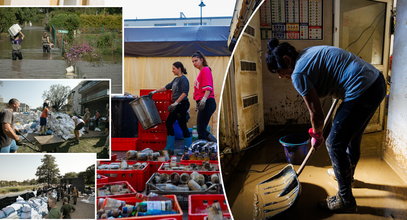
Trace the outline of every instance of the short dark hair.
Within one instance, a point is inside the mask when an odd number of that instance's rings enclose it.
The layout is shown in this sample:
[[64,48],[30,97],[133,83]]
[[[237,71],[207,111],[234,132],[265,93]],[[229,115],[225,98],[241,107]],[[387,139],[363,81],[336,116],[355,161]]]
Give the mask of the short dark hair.
[[21,102],[17,99],[15,98],[13,98],[9,100],[8,104],[11,105]]
[[280,43],[278,39],[274,38],[273,38],[269,40],[268,45],[268,50],[266,56],[266,60],[267,66],[269,71],[274,73],[279,69],[284,69],[288,68],[288,64],[284,61],[283,56],[287,56],[291,58],[294,62],[297,60],[299,54],[296,49],[295,47],[294,47],[290,44],[286,42]]

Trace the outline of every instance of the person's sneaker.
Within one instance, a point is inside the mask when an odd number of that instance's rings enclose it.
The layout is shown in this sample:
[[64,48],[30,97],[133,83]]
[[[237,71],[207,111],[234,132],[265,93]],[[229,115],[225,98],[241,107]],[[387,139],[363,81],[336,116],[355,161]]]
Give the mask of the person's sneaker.
[[[327,172],[328,176],[329,176],[336,181],[337,181],[333,168],[329,168],[328,170],[327,168]],[[352,180],[351,184],[352,188],[353,188],[355,184],[355,180],[353,177]]]
[[334,212],[341,213],[352,213],[357,211],[357,205],[355,201],[350,203],[346,204],[338,194],[336,194],[336,195],[328,197],[325,201],[320,202],[319,206],[324,209]]

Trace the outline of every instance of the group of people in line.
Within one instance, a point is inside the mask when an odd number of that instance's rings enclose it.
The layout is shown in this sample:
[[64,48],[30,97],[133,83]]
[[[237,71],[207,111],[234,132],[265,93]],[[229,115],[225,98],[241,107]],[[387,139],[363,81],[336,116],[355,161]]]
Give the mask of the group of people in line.
[[[10,36],[10,41],[12,48],[12,60],[22,60],[23,58],[22,51],[21,53],[22,46],[21,46],[25,36],[21,30],[16,36]],[[42,49],[44,54],[50,53],[52,46],[53,48],[53,44],[51,41],[48,33],[47,32],[43,32],[43,34],[41,38]]]
[[[45,217],[48,219],[61,219],[59,218],[67,219],[71,219],[71,213],[76,210],[75,205],[77,204],[77,200],[79,196],[79,192],[77,188],[70,184],[66,185],[60,185],[55,188],[49,188],[45,187],[37,189],[37,196],[48,196],[48,215]],[[57,206],[57,202],[61,200],[62,198],[63,204],[59,209]],[[52,196],[52,191],[56,191],[56,197]],[[72,199],[72,205],[71,202],[71,197]]]
[[[190,85],[188,79],[185,75],[187,74],[187,70],[181,62],[175,62],[172,66],[172,73],[176,76],[173,80],[162,88],[150,92],[150,96],[158,92],[163,92],[168,90],[172,90],[171,104],[168,108],[169,114],[166,121],[167,135],[167,140],[165,150],[173,151],[174,149],[175,139],[174,124],[177,120],[182,131],[184,139],[184,145],[189,147],[192,143],[192,136],[188,128],[187,123],[189,116],[190,103],[188,97]],[[197,125],[198,139],[202,139],[214,142],[218,141],[208,130],[208,126],[210,119],[216,108],[216,104],[214,90],[212,70],[209,66],[205,57],[200,51],[198,51],[192,55],[192,62],[195,68],[199,69],[199,73],[196,78],[194,84],[193,98],[196,102],[197,120]]]

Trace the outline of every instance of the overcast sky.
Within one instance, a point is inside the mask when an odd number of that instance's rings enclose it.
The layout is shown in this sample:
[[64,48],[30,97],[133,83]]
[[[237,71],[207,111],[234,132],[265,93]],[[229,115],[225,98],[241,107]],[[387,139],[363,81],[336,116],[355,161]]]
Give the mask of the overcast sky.
[[[30,155],[20,154],[9,154],[7,155],[2,155],[0,161],[0,180],[13,181],[11,180],[21,181],[29,179],[37,178],[35,175],[37,168],[42,164],[40,160],[44,157],[43,154]],[[77,173],[87,170],[85,169],[95,163],[96,158],[95,154],[68,153],[62,153],[60,154],[51,154],[56,158],[56,162],[60,171],[60,174],[63,175],[69,172],[75,172]]]
[[0,97],[4,99],[2,100],[7,103],[11,98],[17,98],[21,102],[29,105],[30,108],[34,108],[42,106],[44,100],[42,97],[44,91],[49,89],[51,85],[56,84],[61,84],[65,86],[71,86],[71,90],[83,80],[69,79],[71,80],[65,79],[67,80],[6,80],[1,80],[2,84],[0,84]]
[[[199,5],[201,1],[199,0],[127,0],[105,0],[105,4],[109,6],[123,6],[124,19],[130,19],[163,18],[180,18],[180,12],[184,13],[186,17],[200,17],[200,9]],[[203,9],[203,17],[232,16],[234,9],[236,0],[203,0],[204,4],[206,5]]]

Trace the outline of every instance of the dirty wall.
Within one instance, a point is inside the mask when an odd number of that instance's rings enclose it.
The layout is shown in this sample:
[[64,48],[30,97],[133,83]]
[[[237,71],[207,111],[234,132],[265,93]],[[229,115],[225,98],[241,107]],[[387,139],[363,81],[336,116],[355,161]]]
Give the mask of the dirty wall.
[[[237,118],[237,135],[233,132],[229,138],[233,138],[234,134],[238,136],[240,149],[247,147],[254,138],[264,131],[263,110],[262,75],[262,62],[260,54],[261,52],[260,33],[258,30],[260,23],[260,19],[257,13],[252,19],[249,24],[250,27],[255,29],[254,34],[243,33],[239,43],[234,53],[233,60],[233,72],[230,72],[230,77],[234,77],[234,89],[229,91],[236,93],[233,96],[232,100],[224,100],[225,108],[225,116],[230,118],[228,124],[232,125]],[[226,109],[229,101],[233,102],[228,106],[236,105],[236,119],[232,119],[230,114],[229,117]],[[248,67],[249,63],[256,66]],[[229,97],[226,93],[224,97]],[[225,143],[230,143],[230,141],[225,141]],[[230,133],[226,131],[223,133]]]
[[[281,125],[288,122],[296,124],[304,124],[309,122],[309,114],[302,98],[295,90],[290,80],[279,79],[277,74],[270,73],[267,68],[266,62],[263,62],[263,93],[268,95],[264,99],[264,121],[265,125]],[[323,1],[323,40],[280,40],[280,42],[287,42],[293,45],[298,50],[317,45],[333,45],[333,1]],[[262,39],[262,60],[265,60],[265,55],[267,51],[267,43],[269,39]],[[325,111],[329,106],[331,102],[330,100],[323,100],[324,107]]]
[[[172,72],[172,64],[177,61],[182,62],[187,70],[188,74],[186,75],[190,84],[190,90],[188,97],[191,104],[190,113],[191,118],[188,123],[189,128],[196,125],[196,115],[195,108],[196,104],[193,98],[193,88],[194,82],[199,72],[192,64],[191,57],[125,57],[124,62],[124,91],[133,94],[140,94],[140,89],[156,89],[164,87],[165,85],[173,80],[174,76]],[[220,57],[210,57],[206,57],[208,64],[212,69],[215,91],[215,97],[217,105],[217,109],[213,115],[210,122],[211,130],[215,136],[217,133],[217,122],[219,105],[220,93],[222,88],[222,84],[227,65],[230,57],[226,56]]]
[[383,151],[384,159],[407,183],[407,140],[406,136],[407,126],[407,74],[406,76],[407,66],[405,61],[407,56],[407,44],[406,40],[407,30],[406,26],[407,18],[407,1],[398,1],[397,8],[396,28],[395,29],[394,48],[392,69],[391,84],[391,88],[389,102],[387,127],[385,143]]

